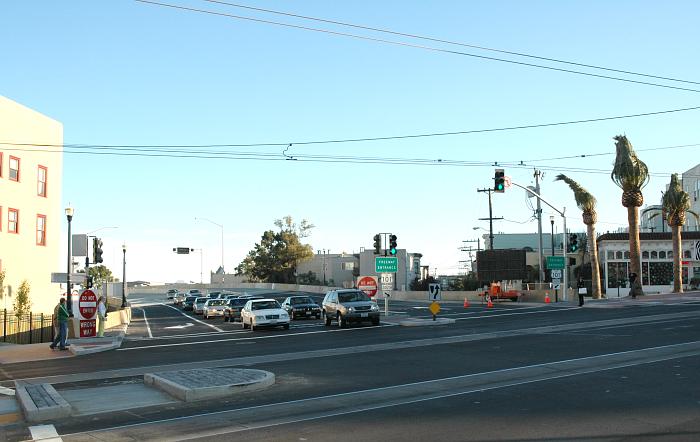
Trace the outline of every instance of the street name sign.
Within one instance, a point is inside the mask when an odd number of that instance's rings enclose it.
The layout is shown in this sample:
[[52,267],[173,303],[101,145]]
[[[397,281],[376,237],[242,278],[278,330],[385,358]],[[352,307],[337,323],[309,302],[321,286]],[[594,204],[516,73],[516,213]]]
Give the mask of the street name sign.
[[564,269],[565,267],[565,260],[564,256],[547,256],[546,259],[546,265],[548,269]]
[[[65,273],[55,272],[51,272],[51,283],[66,283],[67,278]],[[71,273],[71,283],[81,283],[85,282],[86,278],[86,273]]]
[[375,273],[396,273],[398,270],[398,259],[395,257],[375,257]]

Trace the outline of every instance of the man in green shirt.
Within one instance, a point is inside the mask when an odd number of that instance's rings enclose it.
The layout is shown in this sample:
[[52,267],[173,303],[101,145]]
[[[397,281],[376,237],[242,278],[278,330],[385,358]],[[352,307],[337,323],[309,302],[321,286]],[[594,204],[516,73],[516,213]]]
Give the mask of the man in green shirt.
[[66,343],[67,334],[68,330],[68,322],[69,314],[66,305],[66,298],[61,298],[59,303],[56,309],[57,313],[56,318],[58,322],[59,326],[59,330],[57,335],[54,340],[50,346],[51,349],[55,349],[60,342],[59,350],[67,350]]

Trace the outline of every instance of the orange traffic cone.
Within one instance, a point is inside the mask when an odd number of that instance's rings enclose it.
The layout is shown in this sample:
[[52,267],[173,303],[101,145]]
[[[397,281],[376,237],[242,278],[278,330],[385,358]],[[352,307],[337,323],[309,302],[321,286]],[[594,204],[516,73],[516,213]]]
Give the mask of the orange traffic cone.
[[469,307],[469,303],[467,298],[465,297],[463,306],[464,308],[468,308]]
[[493,308],[494,306],[494,305],[491,299],[490,298],[488,299],[487,308]]
[[547,304],[551,302],[550,298],[548,293],[546,291],[545,296],[544,300],[546,304],[547,302]]

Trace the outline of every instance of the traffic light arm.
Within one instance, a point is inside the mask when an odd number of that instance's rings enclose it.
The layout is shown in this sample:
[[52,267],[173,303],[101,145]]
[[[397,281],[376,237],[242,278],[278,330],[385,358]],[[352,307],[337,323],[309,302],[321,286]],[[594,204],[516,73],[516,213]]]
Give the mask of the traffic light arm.
[[566,259],[566,255],[568,248],[568,243],[565,212],[566,208],[564,206],[561,211],[558,209],[549,202],[543,198],[536,192],[511,180],[511,184],[520,188],[526,191],[537,198],[558,213],[562,217],[563,225],[563,247],[562,252],[565,258],[565,267],[563,273],[563,281],[565,289],[563,299],[567,301],[568,290],[566,290],[568,286],[568,263]]

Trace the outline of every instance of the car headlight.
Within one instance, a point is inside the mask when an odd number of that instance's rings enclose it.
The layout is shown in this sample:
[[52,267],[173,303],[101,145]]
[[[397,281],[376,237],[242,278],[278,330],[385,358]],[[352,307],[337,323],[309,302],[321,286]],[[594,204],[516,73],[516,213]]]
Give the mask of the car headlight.
[[347,309],[346,309],[348,313],[350,313],[354,312],[354,308],[352,307],[347,307]]
[[374,311],[378,311],[379,309],[379,308],[376,304],[372,304],[371,306],[371,310]]
[[288,319],[289,317],[289,315],[285,312],[286,313],[282,313],[280,316],[281,319]]

